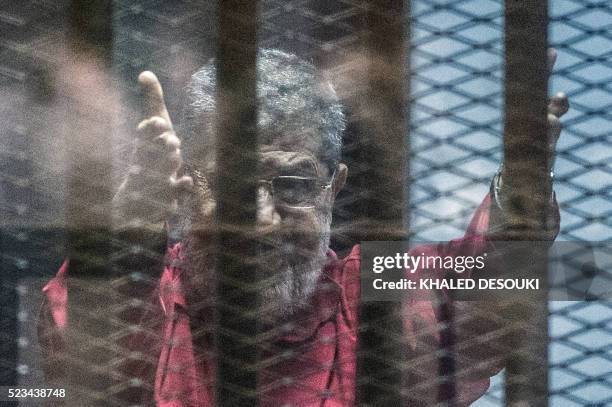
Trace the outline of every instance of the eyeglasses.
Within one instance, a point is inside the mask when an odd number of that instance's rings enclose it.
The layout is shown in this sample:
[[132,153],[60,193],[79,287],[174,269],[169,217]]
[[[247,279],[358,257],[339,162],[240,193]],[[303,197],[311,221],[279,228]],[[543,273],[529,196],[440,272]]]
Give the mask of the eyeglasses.
[[[321,178],[313,177],[289,176],[277,176],[269,180],[257,180],[258,185],[267,185],[275,203],[281,205],[292,208],[305,209],[313,208],[317,206],[317,201],[322,192],[330,188],[335,177],[336,170],[335,168],[329,182],[323,182]],[[198,170],[190,169],[189,172],[201,183],[210,187],[214,188],[214,177],[212,181],[206,177]]]
[[312,177],[290,176],[277,176],[269,180],[259,180],[258,184],[264,184],[269,186],[272,196],[276,203],[285,206],[295,208],[312,208],[317,205],[317,201],[321,193],[330,188],[334,180],[336,171],[334,171],[329,182],[322,182],[321,178]]

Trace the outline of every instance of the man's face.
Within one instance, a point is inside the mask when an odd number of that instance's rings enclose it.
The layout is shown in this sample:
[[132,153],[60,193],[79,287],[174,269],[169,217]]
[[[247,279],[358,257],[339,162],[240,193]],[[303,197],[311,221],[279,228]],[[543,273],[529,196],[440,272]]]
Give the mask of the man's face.
[[[257,155],[259,166],[255,179],[257,183],[257,213],[256,234],[257,260],[261,276],[262,304],[267,307],[272,321],[289,317],[299,310],[307,308],[326,261],[326,254],[329,243],[332,208],[335,196],[343,184],[346,176],[346,166],[341,164],[333,170],[318,159],[321,141],[319,136],[307,135],[302,137],[288,135],[266,134],[259,140],[264,140],[260,146]],[[210,190],[196,176],[197,198],[194,220],[194,230],[205,230],[212,220],[212,214],[215,204]],[[209,179],[214,176],[212,171],[208,171],[205,177]]]

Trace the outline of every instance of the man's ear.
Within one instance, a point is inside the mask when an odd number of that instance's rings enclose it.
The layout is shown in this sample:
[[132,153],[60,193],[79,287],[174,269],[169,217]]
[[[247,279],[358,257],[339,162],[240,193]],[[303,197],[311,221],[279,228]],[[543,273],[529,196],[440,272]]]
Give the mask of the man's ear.
[[336,170],[336,175],[332,187],[334,198],[338,194],[345,184],[347,179],[348,169],[346,165],[340,162]]

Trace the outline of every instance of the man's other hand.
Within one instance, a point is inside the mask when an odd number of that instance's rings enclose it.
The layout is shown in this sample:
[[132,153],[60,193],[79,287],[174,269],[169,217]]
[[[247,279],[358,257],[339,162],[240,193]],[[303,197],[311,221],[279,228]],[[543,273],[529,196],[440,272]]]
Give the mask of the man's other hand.
[[[548,136],[550,141],[549,143],[551,162],[551,167],[554,162],[554,160],[556,145],[560,135],[562,126],[559,119],[569,110],[569,103],[566,95],[562,92],[558,92],[553,97],[549,99],[548,110]],[[551,74],[557,57],[556,49],[552,48],[548,52],[548,62],[549,74]]]
[[[547,109],[548,139],[549,152],[551,171],[555,160],[556,147],[561,131],[562,127],[560,119],[569,109],[569,104],[567,96],[563,92],[559,92],[550,98]],[[496,185],[499,191],[499,203],[504,207],[503,198],[509,196],[511,191],[507,189],[511,187],[503,183],[504,176],[502,171],[501,176],[496,181]],[[548,66],[549,74],[551,74],[557,58],[557,54],[556,49],[552,48],[548,50]]]

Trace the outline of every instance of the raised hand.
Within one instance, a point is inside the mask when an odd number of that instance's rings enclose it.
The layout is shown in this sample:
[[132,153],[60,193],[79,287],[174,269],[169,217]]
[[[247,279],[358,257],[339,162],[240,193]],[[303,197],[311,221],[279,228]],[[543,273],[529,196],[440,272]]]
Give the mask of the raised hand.
[[[561,132],[562,126],[559,119],[569,110],[569,103],[566,95],[562,92],[559,92],[549,99],[547,118],[548,130],[547,136],[549,141],[548,146],[549,146],[550,170],[552,172],[557,143]],[[504,206],[503,201],[504,197],[509,196],[510,191],[506,190],[511,187],[503,182],[503,170],[498,178],[497,176],[495,181],[496,185],[498,202]],[[548,50],[548,65],[549,73],[552,73],[557,56],[556,50],[552,48]]]
[[191,188],[193,183],[190,176],[177,176],[182,164],[180,147],[181,143],[174,130],[164,100],[162,88],[156,76],[152,72],[146,71],[140,74],[138,79],[142,93],[143,117],[137,127],[137,138],[132,162],[114,199],[117,226],[121,228],[130,227],[159,227],[176,208],[176,201],[180,193]]
[[[558,92],[554,96],[550,98],[548,106],[548,132],[551,161],[551,166],[553,165],[556,145],[560,135],[562,127],[559,120],[569,109],[569,103],[566,95],[562,92]],[[548,54],[548,61],[549,73],[552,73],[557,56],[556,49],[550,48]]]

